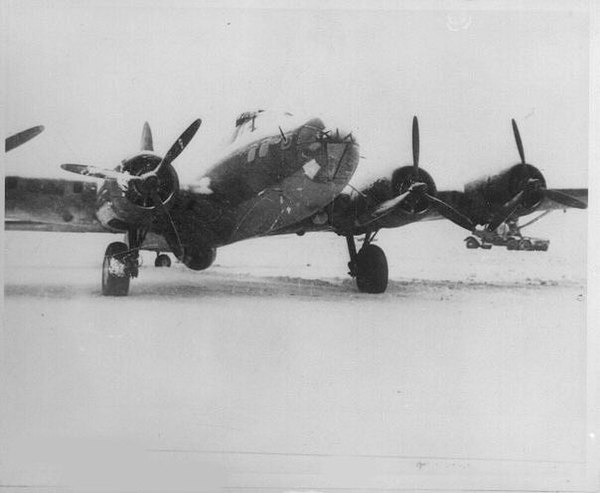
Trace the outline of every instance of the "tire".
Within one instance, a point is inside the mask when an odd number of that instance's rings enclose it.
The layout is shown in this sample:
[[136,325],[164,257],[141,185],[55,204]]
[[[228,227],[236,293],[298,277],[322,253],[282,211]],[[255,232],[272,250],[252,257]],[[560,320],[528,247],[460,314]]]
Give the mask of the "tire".
[[156,258],[154,263],[155,267],[167,267],[167,268],[171,266],[171,259],[168,255],[164,254],[159,254]]
[[116,261],[120,263],[118,256],[127,252],[129,248],[125,243],[119,242],[114,242],[109,244],[106,250],[102,268],[102,294],[105,296],[126,296],[128,293],[130,281],[130,277],[128,273],[121,275],[117,275],[111,272],[111,262]]
[[362,248],[357,255],[356,262],[357,271],[356,280],[359,291],[367,293],[376,294],[385,292],[388,282],[388,266],[386,256],[382,249],[374,245],[367,245]]
[[476,249],[480,247],[480,243],[479,242],[475,237],[471,236],[467,238],[466,237],[465,244],[467,249]]
[[508,241],[507,246],[506,245],[507,250],[518,250],[519,248],[519,243],[517,240],[513,239],[512,239]]
[[532,245],[531,241],[526,239],[521,239],[523,240],[520,240],[518,249],[521,250],[532,250]]

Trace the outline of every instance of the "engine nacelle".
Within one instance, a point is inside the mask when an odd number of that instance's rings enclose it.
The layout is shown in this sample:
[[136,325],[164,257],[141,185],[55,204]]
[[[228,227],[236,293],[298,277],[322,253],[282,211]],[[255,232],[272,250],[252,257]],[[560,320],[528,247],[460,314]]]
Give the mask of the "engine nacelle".
[[[169,208],[179,189],[179,182],[177,174],[171,165],[167,164],[161,167],[157,176],[152,176],[145,180],[128,180],[126,184],[111,180],[106,180],[98,193],[97,218],[107,228],[120,231],[126,231],[129,224],[149,224],[154,218],[159,204],[155,203],[156,193],[163,205]],[[140,176],[155,169],[161,161],[161,157],[153,153],[143,152],[123,162],[119,170],[130,175]]]
[[[416,178],[413,166],[405,166],[395,170],[392,175],[391,185],[394,197],[408,191],[411,185],[417,182],[423,183],[427,186],[426,190],[428,194],[435,196],[437,191],[435,183],[432,177],[425,170],[418,168]],[[423,195],[416,195],[414,198],[401,204],[400,209],[407,214],[421,214],[427,212],[430,207],[430,201]]]
[[524,194],[521,204],[521,208],[515,212],[519,215],[525,215],[531,213],[544,199],[543,190],[547,185],[541,172],[534,166],[527,164],[517,164],[494,175],[476,180],[465,185],[465,194],[471,203],[480,207],[482,213],[492,213],[516,196],[522,190]]
[[184,252],[180,259],[188,268],[199,271],[206,269],[211,266],[216,258],[216,248],[197,247],[191,246],[184,246]]

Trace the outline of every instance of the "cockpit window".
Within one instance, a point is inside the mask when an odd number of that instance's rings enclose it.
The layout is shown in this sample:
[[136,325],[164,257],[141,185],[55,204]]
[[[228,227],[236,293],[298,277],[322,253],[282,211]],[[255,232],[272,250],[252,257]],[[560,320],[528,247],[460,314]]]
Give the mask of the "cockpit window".
[[247,159],[248,163],[250,163],[254,161],[256,154],[256,146],[252,146],[248,152],[248,156]]
[[269,142],[270,141],[266,140],[260,145],[259,152],[259,157],[263,158],[267,156],[269,147]]

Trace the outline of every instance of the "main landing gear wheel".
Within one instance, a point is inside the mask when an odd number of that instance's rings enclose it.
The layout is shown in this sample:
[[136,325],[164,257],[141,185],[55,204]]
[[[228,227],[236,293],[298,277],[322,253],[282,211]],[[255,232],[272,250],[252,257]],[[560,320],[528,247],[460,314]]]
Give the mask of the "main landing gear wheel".
[[526,239],[522,239],[519,243],[519,250],[524,250],[528,251],[533,249],[532,247],[532,243],[530,240]]
[[479,242],[475,237],[471,236],[469,236],[469,237],[465,239],[465,244],[467,249],[476,249],[480,247],[480,243]]
[[170,267],[171,265],[171,260],[169,256],[165,254],[160,254],[159,256],[158,254],[155,260],[155,267]]
[[104,258],[102,269],[102,294],[105,296],[127,296],[130,282],[130,276],[123,258],[130,248],[125,243],[119,242],[113,242],[107,246]]
[[519,241],[513,238],[509,240],[506,246],[507,250],[518,250],[519,248]]
[[386,290],[388,282],[388,266],[386,256],[382,249],[375,245],[367,244],[358,253],[356,257],[356,278],[358,289],[362,292],[375,294],[382,293]]

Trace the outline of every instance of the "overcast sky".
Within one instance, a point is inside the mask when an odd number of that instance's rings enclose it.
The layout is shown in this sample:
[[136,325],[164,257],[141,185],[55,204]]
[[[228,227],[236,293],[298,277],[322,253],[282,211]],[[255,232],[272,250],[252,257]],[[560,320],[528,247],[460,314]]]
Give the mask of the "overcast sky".
[[253,8],[216,8],[214,2],[70,1],[15,1],[3,3],[5,22],[3,52],[7,106],[3,114],[6,135],[42,123],[47,130],[32,142],[5,155],[7,174],[69,177],[57,167],[63,161],[112,167],[137,150],[143,121],[151,122],[157,151],[164,153],[181,131],[198,116],[204,120],[198,135],[175,164],[184,178],[196,175],[209,164],[213,148],[232,132],[236,114],[250,109],[269,108],[320,115],[354,129],[364,157],[355,178],[360,181],[411,161],[411,118],[417,113],[421,129],[421,164],[433,175],[440,189],[461,188],[467,180],[519,161],[510,123],[512,116],[518,120],[528,161],[542,169],[550,186],[587,186],[588,155],[588,53],[589,37],[587,1],[537,2],[544,9],[506,10],[507,2],[452,2],[452,10],[437,8],[451,4],[423,2],[278,2],[283,8],[272,8],[274,3],[249,2]]

